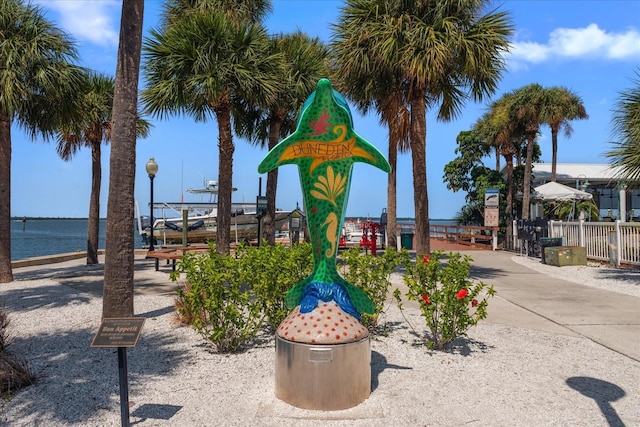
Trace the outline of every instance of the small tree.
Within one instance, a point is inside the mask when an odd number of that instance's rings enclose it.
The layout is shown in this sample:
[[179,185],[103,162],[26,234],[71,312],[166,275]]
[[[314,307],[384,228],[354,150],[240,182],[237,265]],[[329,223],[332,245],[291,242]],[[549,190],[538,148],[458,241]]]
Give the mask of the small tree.
[[[404,281],[408,288],[407,299],[420,302],[421,314],[425,319],[430,334],[427,340],[427,346],[432,349],[440,350],[445,349],[459,336],[465,336],[468,329],[487,316],[488,298],[496,294],[493,288],[480,281],[474,283],[469,277],[471,258],[454,252],[448,253],[448,263],[440,262],[444,255],[443,251],[436,251],[420,260],[405,263],[406,272],[404,276]],[[400,291],[396,290],[394,294],[401,309],[401,302]]]
[[260,302],[256,299],[252,290],[246,283],[239,267],[240,263],[233,255],[217,253],[214,244],[207,255],[188,253],[181,259],[179,271],[172,273],[171,278],[176,281],[180,276],[180,272],[184,273],[183,285],[177,290],[176,305],[178,317],[191,324],[201,335],[213,343],[219,352],[224,353],[235,352],[256,336],[263,321]]
[[591,220],[599,220],[599,209],[593,200],[584,200],[582,201],[562,201],[551,205],[551,211],[558,219],[576,219],[580,217],[580,213],[583,212],[585,217]]

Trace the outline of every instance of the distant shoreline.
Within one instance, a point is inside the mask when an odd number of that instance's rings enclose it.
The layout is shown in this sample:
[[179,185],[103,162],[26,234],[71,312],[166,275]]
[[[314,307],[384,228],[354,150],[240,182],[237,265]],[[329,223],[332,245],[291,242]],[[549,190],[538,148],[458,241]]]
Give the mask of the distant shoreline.
[[[11,217],[11,220],[15,220],[20,221],[25,218],[28,220],[82,220],[88,220],[88,218],[86,217],[35,217],[24,216],[20,217]],[[106,218],[100,218],[100,220],[106,220]]]
[[[15,216],[10,219],[20,221],[24,218],[28,220],[88,220],[88,217],[28,217],[30,216],[23,217],[19,217]],[[400,217],[396,218],[397,223],[398,222],[415,221],[415,217]],[[358,219],[364,219],[372,217],[360,216],[346,216],[345,219],[351,219],[349,218]],[[430,221],[453,221],[453,219],[431,218]],[[107,218],[100,218],[101,221]]]

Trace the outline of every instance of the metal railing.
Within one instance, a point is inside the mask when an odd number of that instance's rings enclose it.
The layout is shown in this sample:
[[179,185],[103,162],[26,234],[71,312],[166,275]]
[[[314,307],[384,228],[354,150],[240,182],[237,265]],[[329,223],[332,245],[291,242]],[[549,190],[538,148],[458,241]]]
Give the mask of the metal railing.
[[588,259],[608,261],[618,266],[622,264],[633,265],[640,265],[640,223],[632,222],[587,222],[583,221],[575,222],[551,221],[549,223],[549,237],[561,237],[565,246],[582,246],[586,248],[586,254]]

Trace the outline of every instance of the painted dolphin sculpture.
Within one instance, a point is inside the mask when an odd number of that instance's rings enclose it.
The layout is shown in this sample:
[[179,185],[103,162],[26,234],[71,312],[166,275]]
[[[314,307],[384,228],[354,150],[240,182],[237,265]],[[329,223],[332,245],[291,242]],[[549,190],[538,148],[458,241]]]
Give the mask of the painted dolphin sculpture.
[[273,148],[258,166],[259,173],[265,173],[281,165],[290,164],[298,165],[313,254],[314,266],[312,274],[289,290],[285,298],[286,306],[291,309],[299,305],[302,313],[311,312],[320,301],[335,301],[342,309],[358,318],[363,313],[374,314],[374,305],[370,298],[361,290],[340,276],[336,267],[336,255],[349,192],[352,167],[355,162],[364,162],[377,167],[386,172],[390,172],[390,165],[377,148],[355,133],[350,110],[344,98],[333,89],[329,80],[321,79],[305,103],[299,117],[296,131]]

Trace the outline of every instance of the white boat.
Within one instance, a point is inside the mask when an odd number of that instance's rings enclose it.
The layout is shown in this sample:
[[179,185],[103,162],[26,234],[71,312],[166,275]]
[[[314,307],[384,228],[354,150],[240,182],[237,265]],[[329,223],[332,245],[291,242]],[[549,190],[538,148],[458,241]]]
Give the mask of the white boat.
[[[212,200],[208,202],[155,202],[151,208],[154,213],[153,235],[154,239],[154,246],[158,240],[167,245],[183,243],[184,217],[186,210],[187,222],[187,243],[205,243],[209,241],[215,241],[217,230],[217,203],[216,199],[218,188],[216,181],[209,181],[203,188],[189,189],[185,191],[195,194],[209,194]],[[232,203],[231,234],[231,240],[237,243],[257,239],[258,233],[258,219],[255,203]],[[151,233],[149,216],[140,216],[138,206],[138,231],[143,240],[143,245],[148,246]],[[280,229],[287,224],[292,211],[276,210],[276,230]],[[159,217],[154,214],[160,212]]]
[[[352,247],[360,246],[361,242],[363,241],[364,231],[363,225],[371,221],[363,221],[351,219],[344,221],[341,241],[345,244],[341,246]],[[376,244],[377,248],[382,248],[384,244],[384,238],[382,233],[379,228],[376,231]],[[371,232],[367,231],[367,239],[371,240]]]

